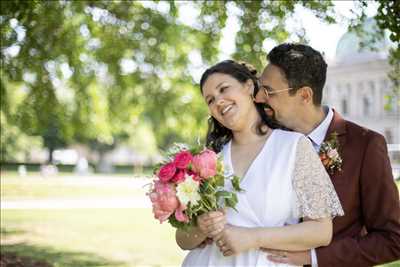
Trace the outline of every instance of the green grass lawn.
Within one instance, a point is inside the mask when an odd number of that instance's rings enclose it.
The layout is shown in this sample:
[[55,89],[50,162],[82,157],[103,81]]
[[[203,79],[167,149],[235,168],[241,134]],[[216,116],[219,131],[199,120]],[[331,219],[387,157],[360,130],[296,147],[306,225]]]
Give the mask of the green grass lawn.
[[[1,210],[1,253],[7,253],[34,260],[49,262],[53,267],[120,266],[126,267],[135,266],[178,266],[182,262],[185,252],[179,249],[174,240],[174,229],[166,223],[160,225],[153,217],[150,209],[125,209],[71,209],[49,210]],[[105,198],[117,196],[143,195],[146,190],[127,187],[122,184],[109,187],[101,186],[80,186],[64,183],[63,177],[51,178],[23,178],[2,175],[1,182],[1,200],[18,199],[41,199],[95,197],[101,196]],[[385,267],[399,267],[400,263],[391,263]],[[397,185],[400,190],[400,180]]]
[[[55,177],[44,178],[37,174],[35,174],[22,178],[12,173],[10,174],[2,174],[0,181],[1,185],[0,188],[2,200],[40,199],[51,198],[79,198],[102,197],[127,197],[144,192],[147,188],[139,188],[139,189],[127,186],[126,183],[120,183],[117,181],[111,186],[106,185],[99,183],[85,186],[75,182],[81,178],[77,177],[73,178],[62,175]],[[96,179],[95,175],[92,179]],[[92,178],[85,178],[86,180]],[[110,179],[113,179],[111,175]]]
[[[47,261],[56,267],[101,266],[179,266],[185,254],[175,243],[175,230],[167,223],[161,224],[153,218],[151,209],[71,209],[49,210],[1,210],[1,252],[41,261]],[[68,198],[105,198],[136,196],[144,196],[147,189],[127,186],[126,181],[115,180],[111,185],[94,184],[93,186],[87,184],[81,185],[75,183],[71,184],[71,179],[63,176],[48,178],[43,178],[37,175],[21,178],[13,174],[2,174],[1,181],[1,200],[51,199],[52,200]],[[118,178],[122,176],[113,176],[109,179]]]
[[179,249],[174,240],[174,229],[166,223],[161,225],[154,219],[150,209],[74,209],[69,210],[1,210],[1,228],[2,252],[15,252],[21,256],[28,256],[36,260],[45,260],[56,266],[76,267],[81,266],[175,266],[181,263],[185,253]]

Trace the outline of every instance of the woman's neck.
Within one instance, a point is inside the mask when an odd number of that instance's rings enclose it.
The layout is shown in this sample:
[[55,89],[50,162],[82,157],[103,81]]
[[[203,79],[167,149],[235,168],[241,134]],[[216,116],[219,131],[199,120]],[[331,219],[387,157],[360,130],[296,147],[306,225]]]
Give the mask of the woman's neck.
[[264,140],[268,137],[269,133],[272,130],[266,125],[262,125],[263,129],[262,129],[265,134],[260,135],[257,128],[259,127],[261,121],[257,121],[257,122],[250,125],[242,130],[238,131],[233,131],[233,135],[232,142],[235,145],[247,145],[257,143]]

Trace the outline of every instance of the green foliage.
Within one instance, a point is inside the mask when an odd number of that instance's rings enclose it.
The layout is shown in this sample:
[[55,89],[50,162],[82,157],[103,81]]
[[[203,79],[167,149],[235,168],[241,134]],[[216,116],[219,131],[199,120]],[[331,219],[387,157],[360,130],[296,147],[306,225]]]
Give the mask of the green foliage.
[[[237,7],[240,30],[236,36],[236,49],[232,58],[248,61],[260,69],[266,62],[262,47],[264,40],[278,42],[288,41],[289,35],[285,27],[286,20],[293,15],[296,5],[301,5],[310,10],[320,18],[329,23],[335,22],[332,1],[195,1],[191,2],[157,1],[39,1],[1,1],[0,21],[1,39],[1,77],[0,88],[2,116],[7,119],[7,123],[20,129],[21,133],[31,136],[41,136],[43,144],[51,150],[77,142],[91,145],[92,149],[105,151],[122,143],[130,145],[143,152],[150,145],[149,151],[154,151],[158,148],[165,149],[175,142],[183,142],[193,145],[206,134],[207,122],[207,108],[191,73],[192,63],[189,56],[193,52],[201,55],[201,64],[214,64],[218,58],[221,33],[227,22],[229,5]],[[398,3],[394,1],[380,1],[378,24],[380,28],[388,28],[392,33],[394,39],[398,38]],[[200,13],[194,25],[183,24],[178,17],[183,4]],[[305,40],[304,32],[294,33],[301,40]],[[5,153],[15,153],[8,149]]]
[[[262,46],[265,40],[273,41],[277,43],[288,41],[290,33],[286,29],[285,23],[287,19],[293,16],[295,10],[296,2],[292,1],[237,1],[236,4],[241,11],[240,18],[240,29],[236,37],[236,50],[233,57],[238,60],[243,60],[249,62],[257,68],[255,69],[261,69],[266,63],[266,57],[263,51]],[[333,6],[332,1],[302,1],[298,3],[311,10],[318,17],[329,23],[334,23],[333,12]],[[301,39],[305,37],[300,33],[294,33]]]
[[21,131],[20,128],[10,123],[3,111],[0,111],[0,134],[1,138],[0,149],[0,154],[1,162],[23,162],[27,160],[30,151],[34,148],[40,148],[42,144],[40,138],[32,136],[29,136]]
[[386,29],[390,31],[390,39],[395,43],[399,44],[400,40],[400,3],[397,1],[388,1],[380,0],[379,3],[378,12],[375,18],[378,24],[381,29]]
[[236,194],[232,192],[224,191],[218,191],[216,195],[217,199],[219,200],[219,199],[223,200],[225,207],[229,207],[237,211],[235,207],[238,201]]
[[232,179],[231,180],[232,186],[235,190],[239,192],[243,191],[244,190],[240,188],[240,178],[238,176],[234,176],[230,178]]
[[168,222],[170,223],[172,227],[179,229],[181,229],[185,231],[187,231],[191,228],[189,227],[195,226],[195,222],[194,220],[188,223],[181,222],[176,219],[173,215],[168,218]]
[[[41,135],[47,148],[60,147],[72,142],[91,143],[93,149],[113,148],[116,144],[127,141],[126,136],[133,136],[134,127],[142,127],[142,121],[146,121],[160,146],[165,147],[172,140],[186,140],[195,135],[204,136],[204,130],[197,132],[206,113],[201,99],[187,72],[189,62],[187,56],[190,51],[210,42],[211,38],[206,31],[196,30],[176,22],[174,13],[162,13],[136,2],[89,1],[52,1],[36,2],[15,1],[2,3],[1,25],[2,37],[2,73],[1,94],[7,95],[12,85],[26,88],[27,93],[14,114],[9,114],[7,97],[2,97],[2,108],[7,116],[11,117],[23,131],[30,135]],[[211,60],[217,52],[209,49],[207,57]],[[3,48],[12,48],[20,52],[12,54]],[[176,8],[174,3],[166,2],[172,9]],[[194,109],[196,114],[191,114]]]

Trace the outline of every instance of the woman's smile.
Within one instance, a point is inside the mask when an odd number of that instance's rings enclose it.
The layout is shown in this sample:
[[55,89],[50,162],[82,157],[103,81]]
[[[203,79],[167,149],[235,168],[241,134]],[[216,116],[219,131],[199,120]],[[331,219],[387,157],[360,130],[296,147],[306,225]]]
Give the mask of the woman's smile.
[[222,109],[221,114],[223,116],[227,114],[228,112],[232,110],[233,106],[233,104],[230,104],[228,105]]

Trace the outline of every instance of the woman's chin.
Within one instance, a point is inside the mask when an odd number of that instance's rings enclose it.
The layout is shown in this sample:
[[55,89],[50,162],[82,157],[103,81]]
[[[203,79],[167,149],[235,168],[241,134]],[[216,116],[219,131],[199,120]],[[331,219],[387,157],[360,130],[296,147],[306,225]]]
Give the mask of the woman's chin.
[[230,115],[226,115],[223,119],[222,123],[224,126],[225,127],[231,130],[235,130],[233,129],[237,128],[238,121],[234,113]]

